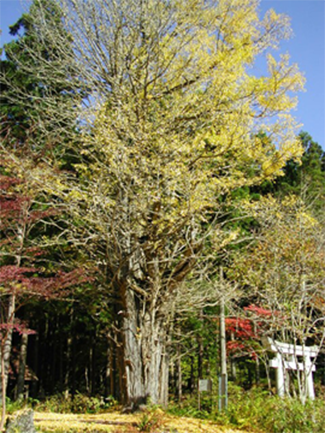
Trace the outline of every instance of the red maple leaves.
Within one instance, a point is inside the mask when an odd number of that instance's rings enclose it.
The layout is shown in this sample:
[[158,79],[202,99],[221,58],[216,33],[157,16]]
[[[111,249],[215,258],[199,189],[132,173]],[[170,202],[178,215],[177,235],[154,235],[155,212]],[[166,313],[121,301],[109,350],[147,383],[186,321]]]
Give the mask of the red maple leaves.
[[233,355],[231,356],[239,356],[248,355],[255,359],[257,355],[256,352],[256,348],[261,338],[265,333],[267,329],[267,325],[270,319],[275,314],[272,311],[253,304],[243,308],[244,312],[248,315],[246,317],[226,318],[226,330],[233,338],[227,342],[227,351]]
[[[72,286],[78,285],[90,280],[82,268],[66,272],[54,269],[52,265],[47,267],[48,262],[42,260],[48,251],[44,247],[40,247],[38,230],[41,226],[44,219],[57,215],[57,210],[43,203],[38,198],[37,193],[22,178],[0,175],[0,244],[2,251],[0,266],[0,295],[13,295],[24,302],[33,297],[42,297],[46,299],[54,299],[63,298],[70,294]],[[2,323],[0,330],[4,331],[5,327],[15,327],[19,326],[9,317],[6,323]],[[5,303],[0,307],[5,310]]]
[[37,296],[41,297],[50,298],[65,297],[68,293],[67,289],[72,286],[83,283],[89,280],[89,278],[82,269],[76,269],[70,272],[66,272],[58,271],[53,277],[42,276],[41,274],[42,270],[32,267],[21,267],[13,265],[0,267],[0,286],[2,286],[2,291],[14,291],[19,295]]

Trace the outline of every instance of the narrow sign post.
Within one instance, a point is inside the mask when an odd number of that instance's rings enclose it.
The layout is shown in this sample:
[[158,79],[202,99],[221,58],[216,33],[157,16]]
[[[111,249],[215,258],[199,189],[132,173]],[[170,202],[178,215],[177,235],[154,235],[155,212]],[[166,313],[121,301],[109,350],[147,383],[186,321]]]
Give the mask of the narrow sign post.
[[211,394],[212,388],[212,380],[210,379],[199,379],[198,382],[198,410],[201,410],[201,392],[210,392]]

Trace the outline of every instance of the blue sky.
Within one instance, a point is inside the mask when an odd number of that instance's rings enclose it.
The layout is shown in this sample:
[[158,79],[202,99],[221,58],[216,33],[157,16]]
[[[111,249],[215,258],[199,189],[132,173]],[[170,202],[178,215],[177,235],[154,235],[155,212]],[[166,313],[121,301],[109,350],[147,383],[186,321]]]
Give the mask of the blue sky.
[[[325,149],[325,0],[261,0],[260,9],[263,14],[272,7],[277,12],[285,13],[291,17],[291,25],[295,36],[288,41],[283,41],[279,52],[289,52],[293,63],[297,63],[307,79],[305,92],[299,95],[299,105],[295,114],[298,121],[304,124],[302,129],[306,131]],[[20,17],[23,10],[28,6],[29,0],[0,0],[0,27],[2,31],[0,46],[9,41],[8,26],[12,24]]]

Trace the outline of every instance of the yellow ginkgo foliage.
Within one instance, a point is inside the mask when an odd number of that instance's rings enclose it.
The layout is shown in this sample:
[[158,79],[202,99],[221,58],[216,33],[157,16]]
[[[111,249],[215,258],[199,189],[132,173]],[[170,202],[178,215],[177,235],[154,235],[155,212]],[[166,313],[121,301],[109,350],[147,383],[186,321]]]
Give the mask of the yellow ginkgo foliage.
[[307,345],[312,343],[322,346],[325,336],[324,331],[325,311],[324,307],[325,293],[324,285],[325,279],[325,243],[323,222],[312,215],[309,208],[301,199],[294,196],[288,196],[281,200],[270,197],[265,197],[256,202],[247,203],[245,207],[258,223],[254,240],[247,249],[246,254],[235,254],[232,272],[233,277],[246,288],[245,296],[253,302],[271,312],[267,330],[270,336],[292,344]]

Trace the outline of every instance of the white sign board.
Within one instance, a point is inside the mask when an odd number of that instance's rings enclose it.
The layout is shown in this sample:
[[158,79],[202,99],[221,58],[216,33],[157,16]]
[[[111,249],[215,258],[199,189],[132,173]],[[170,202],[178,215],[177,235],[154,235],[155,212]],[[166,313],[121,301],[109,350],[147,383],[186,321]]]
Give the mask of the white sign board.
[[212,380],[210,379],[199,379],[198,386],[199,393],[200,392],[211,392],[212,390]]

